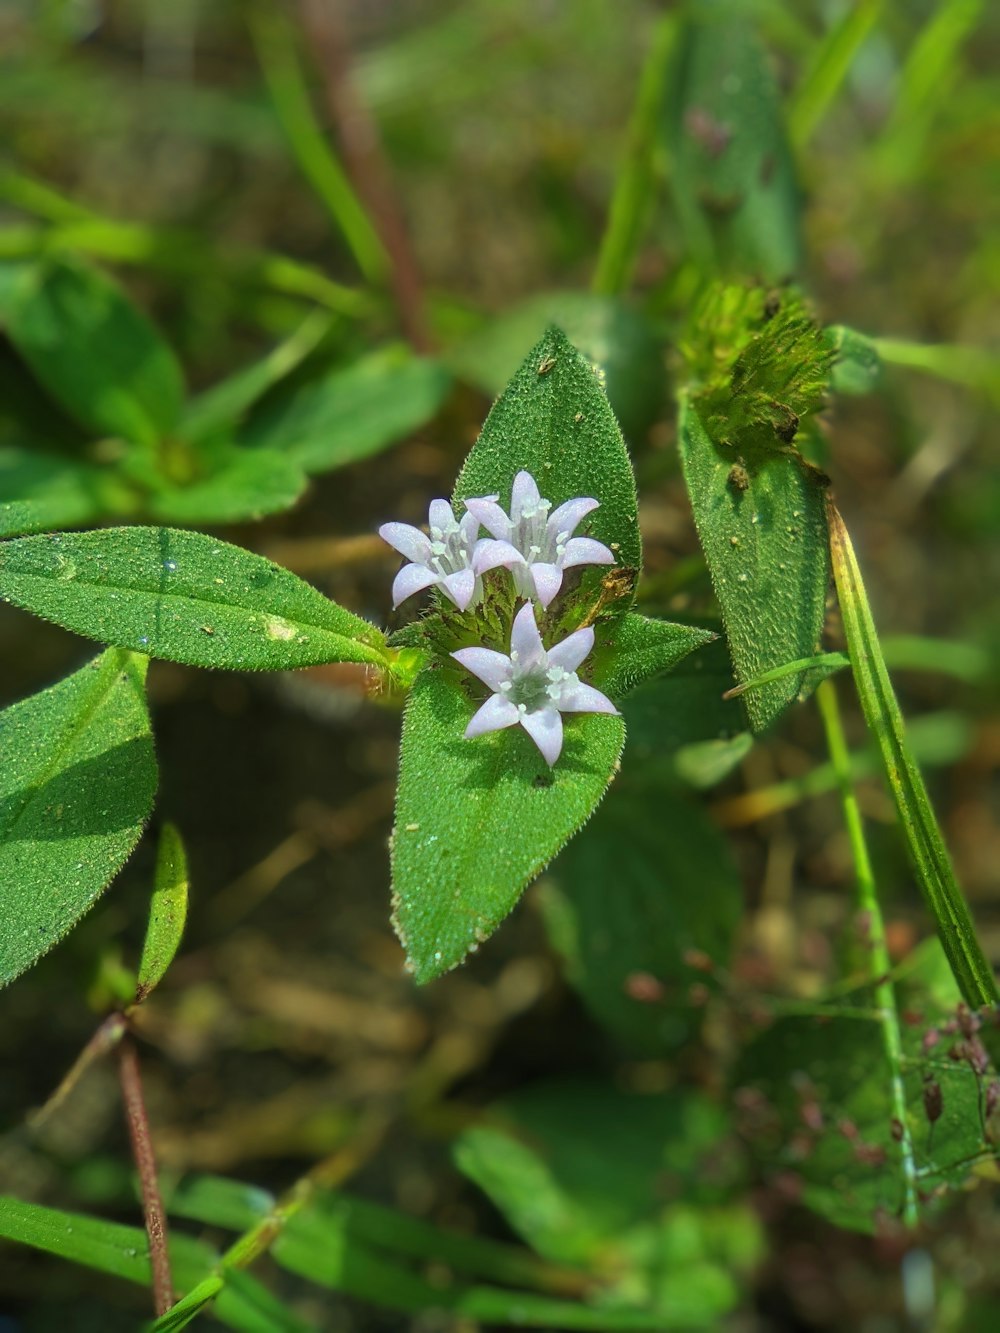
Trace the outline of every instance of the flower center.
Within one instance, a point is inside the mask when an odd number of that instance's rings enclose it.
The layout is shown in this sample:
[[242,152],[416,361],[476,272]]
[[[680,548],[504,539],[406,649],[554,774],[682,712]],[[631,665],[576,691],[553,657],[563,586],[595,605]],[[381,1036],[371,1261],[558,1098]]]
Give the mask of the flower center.
[[430,529],[431,556],[427,564],[440,576],[445,577],[470,567],[471,562],[469,545],[465,539],[461,526],[453,519],[441,527],[431,524]]
[[520,511],[511,537],[512,542],[529,562],[542,561],[551,562],[552,552],[546,529],[551,502],[545,499],[539,499],[537,503],[523,507]]
[[523,672],[518,672],[516,663],[509,689],[504,691],[505,697],[526,713],[533,713],[545,707],[551,703],[549,692],[550,681],[543,665],[536,665]]

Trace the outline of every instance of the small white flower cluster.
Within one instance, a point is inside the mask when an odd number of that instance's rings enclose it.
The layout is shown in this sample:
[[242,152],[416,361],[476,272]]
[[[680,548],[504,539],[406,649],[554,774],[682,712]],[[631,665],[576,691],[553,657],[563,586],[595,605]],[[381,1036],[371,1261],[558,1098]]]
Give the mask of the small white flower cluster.
[[[559,593],[565,569],[579,565],[616,563],[611,550],[592,538],[571,536],[584,517],[598,507],[599,501],[588,496],[569,500],[550,513],[551,502],[542,498],[532,474],[521,470],[513,481],[510,514],[501,509],[496,495],[465,500],[466,512],[459,521],[447,501],[438,498],[430,503],[428,536],[414,526],[396,522],[384,524],[378,531],[385,541],[411,561],[398,572],[392,590],[394,607],[416,592],[435,585],[462,611],[476,604],[482,595],[482,573],[503,566],[511,571],[518,592],[528,600],[513,619],[510,656],[481,646],[462,649],[450,654],[494,691],[472,718],[464,734],[467,738],[521,724],[551,767],[557,760],[563,744],[562,712],[618,712],[606,695],[580,681],[576,671],[594,646],[594,629],[581,628],[547,651],[543,645],[535,618],[533,599],[546,609]],[[480,527],[485,527],[491,537],[479,538]]]

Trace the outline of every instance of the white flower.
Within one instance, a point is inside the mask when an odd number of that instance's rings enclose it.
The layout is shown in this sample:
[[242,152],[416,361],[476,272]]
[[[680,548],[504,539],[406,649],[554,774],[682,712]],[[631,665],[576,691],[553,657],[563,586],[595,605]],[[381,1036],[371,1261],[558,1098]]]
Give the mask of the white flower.
[[[429,537],[413,525],[391,521],[379,527],[379,536],[413,563],[402,566],[394,581],[392,592],[394,610],[406,598],[432,585],[438,585],[460,611],[464,611],[481,594],[481,581],[471,565],[481,521],[469,511],[458,522],[449,503],[443,499],[434,499],[429,506]],[[496,497],[484,497],[487,502]]]
[[585,516],[599,506],[599,501],[587,496],[566,501],[550,514],[551,502],[541,497],[535,481],[529,472],[521,470],[514,479],[509,516],[496,501],[496,496],[466,500],[466,508],[493,536],[477,543],[473,555],[473,567],[477,576],[492,568],[503,566],[511,570],[518,591],[523,597],[536,598],[546,609],[558,593],[567,567],[585,564],[615,564],[615,557],[605,545],[591,538],[571,536]]
[[581,628],[547,651],[543,646],[536,623],[533,605],[528,601],[517,614],[512,625],[510,656],[484,647],[469,647],[450,654],[494,692],[471,718],[464,735],[468,738],[520,724],[529,734],[550,766],[554,765],[561,751],[563,739],[562,713],[587,712],[617,714],[618,710],[604,694],[579,680],[576,670],[592,649],[595,638],[593,628]]

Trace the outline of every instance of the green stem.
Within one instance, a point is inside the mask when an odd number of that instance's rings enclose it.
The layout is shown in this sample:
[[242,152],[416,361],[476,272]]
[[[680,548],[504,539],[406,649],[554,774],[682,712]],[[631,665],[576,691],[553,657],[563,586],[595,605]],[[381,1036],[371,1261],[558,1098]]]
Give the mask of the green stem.
[[335,225],[346,241],[361,271],[370,282],[380,283],[387,273],[387,257],[377,231],[366,212],[316,118],[290,24],[278,9],[254,3],[247,10],[247,22],[274,109],[298,165],[329,213]]
[[859,909],[865,915],[873,976],[873,997],[878,1014],[890,1079],[890,1097],[893,1116],[902,1130],[899,1147],[904,1183],[903,1222],[908,1227],[916,1226],[918,1219],[914,1153],[908,1120],[902,1071],[903,1051],[895,992],[890,978],[891,964],[885,938],[884,925],[873,872],[865,838],[862,819],[852,781],[850,758],[842,726],[835,684],[826,679],[816,689],[816,699],[824,727],[831,760],[837,775],[844,817],[854,863]]
[[832,499],[827,506],[833,569],[852,669],[865,721],[880,750],[884,770],[915,872],[937,928],[939,937],[963,997],[972,1008],[997,1005],[999,998],[994,974],[978,940],[972,918],[958,884],[918,766],[909,745],[902,715],[890,680],[850,537]]
[[654,31],[651,47],[643,70],[628,132],[628,143],[624,162],[618,177],[592,283],[592,289],[599,294],[614,295],[627,288],[633,267],[651,190],[653,157],[669,59],[673,49],[677,25],[674,15],[668,14],[660,19]]

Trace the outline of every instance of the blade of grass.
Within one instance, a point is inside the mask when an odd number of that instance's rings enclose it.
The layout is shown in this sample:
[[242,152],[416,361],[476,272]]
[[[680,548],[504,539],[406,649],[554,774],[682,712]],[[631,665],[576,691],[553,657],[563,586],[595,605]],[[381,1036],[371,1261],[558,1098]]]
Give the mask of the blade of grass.
[[976,935],[972,918],[957,881],[917,763],[909,746],[900,709],[891,684],[850,537],[837,508],[830,499],[828,506],[832,564],[855,681],[866,724],[876,741],[917,878],[934,919],[946,955],[965,1001],[973,1008],[999,1003],[996,981]]
[[860,0],[857,4],[850,6],[839,22],[830,29],[816,49],[811,63],[791,99],[788,115],[789,135],[795,147],[800,150],[805,148],[839,90],[857,53],[881,14],[884,0]]
[[371,283],[380,283],[386,275],[387,257],[377,232],[317,120],[295,42],[294,31],[278,7],[255,4],[246,8],[246,20],[274,109],[297,163],[347,243],[362,273]]
[[668,67],[677,32],[677,16],[668,13],[656,24],[643,70],[629,128],[625,159],[618,176],[592,282],[592,290],[599,294],[614,295],[627,288],[636,257],[636,252],[647,214],[652,181],[654,156]]
[[918,1222],[915,1164],[902,1071],[903,1050],[895,992],[889,977],[891,966],[874,875],[865,839],[863,824],[851,773],[851,762],[842,725],[835,684],[825,679],[817,688],[815,696],[825,731],[828,749],[840,790],[843,813],[854,864],[859,911],[866,917],[866,935],[873,979],[872,995],[877,1011],[890,1078],[890,1099],[894,1120],[900,1126],[899,1153],[903,1177],[903,1223],[912,1229]]

